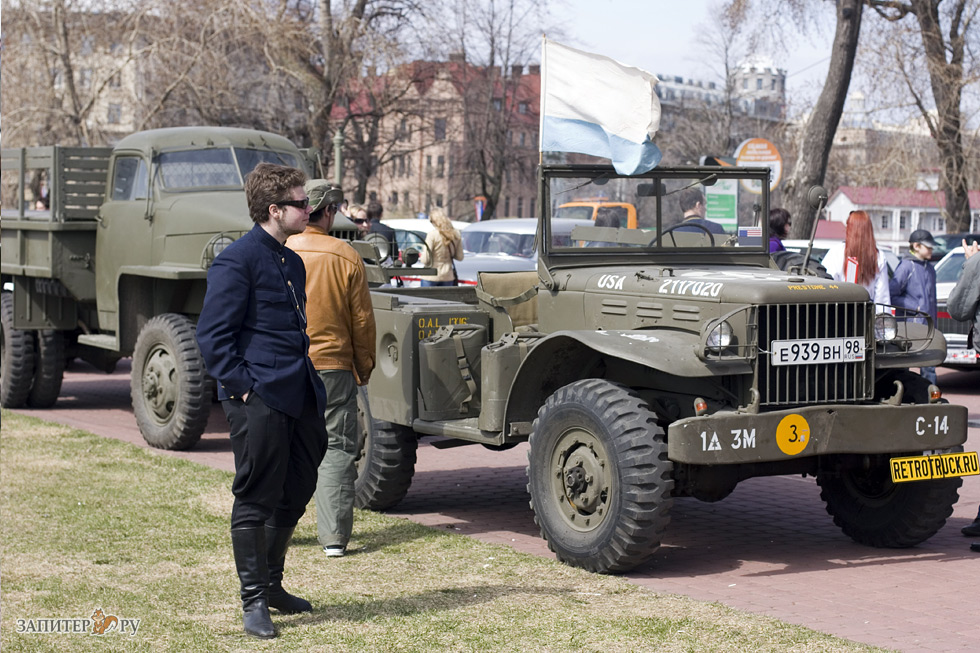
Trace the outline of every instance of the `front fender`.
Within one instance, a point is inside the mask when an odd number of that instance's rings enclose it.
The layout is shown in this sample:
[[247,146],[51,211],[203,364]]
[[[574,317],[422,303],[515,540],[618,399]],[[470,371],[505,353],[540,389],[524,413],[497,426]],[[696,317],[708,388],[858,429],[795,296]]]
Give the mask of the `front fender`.
[[558,331],[542,339],[529,353],[519,368],[510,389],[505,414],[505,423],[531,421],[545,398],[558,388],[580,379],[590,377],[595,366],[604,359],[618,359],[671,375],[686,377],[701,377],[751,374],[752,362],[745,360],[707,361],[699,359],[695,352],[702,343],[699,334],[676,331],[628,330],[611,331]]

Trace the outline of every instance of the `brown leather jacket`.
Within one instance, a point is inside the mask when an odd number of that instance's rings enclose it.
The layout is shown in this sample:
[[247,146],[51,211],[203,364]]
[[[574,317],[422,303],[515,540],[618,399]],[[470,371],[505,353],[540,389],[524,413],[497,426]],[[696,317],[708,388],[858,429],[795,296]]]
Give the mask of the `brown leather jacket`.
[[350,245],[343,241],[328,235],[320,225],[309,224],[303,233],[288,237],[286,244],[303,259],[306,269],[307,319],[307,333],[310,339],[309,355],[316,370],[343,369],[353,371],[360,386],[366,384],[375,365],[376,327],[363,262]]

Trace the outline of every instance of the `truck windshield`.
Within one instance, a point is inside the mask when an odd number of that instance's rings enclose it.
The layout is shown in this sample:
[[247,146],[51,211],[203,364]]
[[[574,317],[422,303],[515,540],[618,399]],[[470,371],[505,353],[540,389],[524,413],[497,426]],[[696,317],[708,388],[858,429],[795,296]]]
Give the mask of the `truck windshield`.
[[159,174],[164,187],[170,190],[202,188],[240,189],[243,185],[243,178],[262,161],[297,167],[297,159],[293,154],[264,150],[241,148],[213,148],[165,152],[159,156]]
[[655,172],[639,177],[622,177],[609,170],[590,169],[577,173],[574,166],[547,174],[551,233],[559,232],[558,222],[587,206],[595,207],[589,221],[572,229],[570,242],[566,245],[552,239],[550,253],[607,254],[611,251],[634,254],[644,251],[738,248],[766,251],[768,204],[768,175],[758,169],[736,171],[725,169],[697,168]]

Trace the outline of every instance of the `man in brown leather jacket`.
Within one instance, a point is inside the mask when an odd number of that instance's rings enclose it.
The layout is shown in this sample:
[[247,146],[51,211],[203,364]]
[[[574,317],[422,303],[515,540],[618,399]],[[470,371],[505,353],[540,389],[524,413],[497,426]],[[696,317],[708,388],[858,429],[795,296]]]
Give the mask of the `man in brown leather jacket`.
[[313,179],[304,184],[310,203],[310,221],[304,232],[290,237],[285,244],[302,258],[306,268],[307,332],[310,339],[309,356],[326,389],[327,403],[324,415],[328,437],[327,451],[319,467],[315,499],[319,540],[327,557],[343,556],[352,531],[357,433],[357,386],[366,384],[375,365],[376,327],[362,259],[348,243],[327,235],[343,198],[342,190],[323,179]]

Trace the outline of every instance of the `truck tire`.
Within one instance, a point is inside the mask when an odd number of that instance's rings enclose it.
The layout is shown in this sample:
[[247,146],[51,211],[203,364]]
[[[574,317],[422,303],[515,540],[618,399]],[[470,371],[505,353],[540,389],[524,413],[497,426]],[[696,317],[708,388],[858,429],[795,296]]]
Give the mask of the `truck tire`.
[[[818,472],[816,479],[821,489],[821,497],[834,522],[845,534],[858,543],[879,548],[905,548],[914,546],[930,538],[942,528],[953,510],[962,481],[959,477],[935,480],[910,482],[896,484],[891,481],[888,458],[906,455],[920,455],[921,451],[904,454],[892,454],[872,457],[871,465],[856,467],[852,465],[835,467],[831,464]],[[894,393],[894,380],[901,381],[905,389],[903,404],[928,402],[928,382],[919,375],[902,369],[882,378],[876,385],[876,394],[879,398]]]
[[131,376],[131,397],[137,424],[146,442],[154,447],[171,450],[185,450],[197,443],[206,427],[211,408],[211,392],[207,382],[204,362],[195,338],[196,326],[186,316],[170,313],[153,317],[141,329],[134,348]]
[[65,367],[65,342],[63,332],[54,330],[43,330],[37,332],[35,341],[36,347],[36,368],[32,386],[27,401],[28,406],[36,408],[48,408],[55,404],[61,389]]
[[365,388],[360,386],[358,396],[358,451],[356,461],[357,476],[355,482],[355,507],[379,511],[394,507],[405,497],[412,482],[416,461],[417,437],[413,430],[405,426],[374,420],[371,415]]
[[673,465],[668,459],[664,433],[655,416],[643,400],[627,388],[603,379],[587,379],[564,386],[546,400],[532,426],[527,470],[530,504],[543,537],[561,562],[595,572],[610,573],[629,571],[649,559],[657,550],[670,519]]
[[13,328],[13,297],[11,292],[1,292],[0,297],[0,319],[2,319],[2,340],[0,340],[0,347],[2,358],[2,371],[0,371],[0,405],[5,408],[19,408],[24,406],[30,393],[33,381],[35,360],[33,332]]

